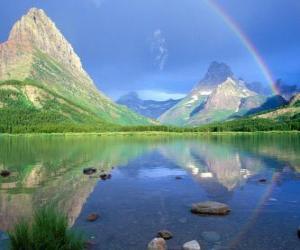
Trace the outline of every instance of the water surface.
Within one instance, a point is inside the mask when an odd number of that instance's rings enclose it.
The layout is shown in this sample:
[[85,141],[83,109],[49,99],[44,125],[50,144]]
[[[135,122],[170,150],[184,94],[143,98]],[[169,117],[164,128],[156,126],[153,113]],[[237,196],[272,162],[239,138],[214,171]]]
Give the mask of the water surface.
[[[174,238],[168,242],[169,249],[180,249],[184,242],[196,239],[200,242],[202,249],[285,249],[300,249],[300,241],[297,237],[297,229],[300,223],[300,137],[294,133],[289,135],[260,135],[218,136],[187,138],[131,137],[65,136],[0,137],[0,169],[9,169],[13,174],[8,178],[0,178],[0,231],[9,230],[20,217],[30,217],[34,209],[46,204],[55,204],[62,210],[68,214],[70,225],[86,234],[94,243],[94,249],[112,250],[125,249],[146,249],[147,243],[162,229],[167,229],[173,232]],[[189,210],[192,203],[207,200],[224,202],[231,206],[232,211],[229,216],[221,217],[192,215]],[[100,180],[97,173],[94,177],[84,176],[81,171],[86,167],[94,167],[100,171],[110,171],[113,179],[105,181]],[[87,215],[93,212],[100,213],[100,219],[92,223],[86,221]],[[260,178],[268,179],[266,183],[259,183]],[[0,241],[3,247],[5,242],[0,234]],[[177,180],[175,176],[181,176],[182,180]]]

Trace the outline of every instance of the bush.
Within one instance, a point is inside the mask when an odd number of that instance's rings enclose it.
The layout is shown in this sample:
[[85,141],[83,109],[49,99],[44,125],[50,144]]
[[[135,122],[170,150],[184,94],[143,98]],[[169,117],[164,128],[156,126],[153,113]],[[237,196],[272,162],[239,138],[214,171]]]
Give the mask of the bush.
[[62,214],[57,210],[51,207],[38,209],[34,214],[33,221],[23,220],[16,224],[13,230],[9,234],[11,249],[15,250],[80,250],[84,249],[84,240],[82,236],[72,230],[68,228],[68,221],[66,216]]

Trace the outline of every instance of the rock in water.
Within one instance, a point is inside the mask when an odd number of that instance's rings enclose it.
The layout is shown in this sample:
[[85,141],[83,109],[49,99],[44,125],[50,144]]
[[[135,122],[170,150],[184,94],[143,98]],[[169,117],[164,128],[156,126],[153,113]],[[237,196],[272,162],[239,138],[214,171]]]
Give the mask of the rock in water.
[[207,202],[203,202],[197,203],[192,205],[191,212],[197,214],[216,215],[227,215],[230,211],[230,210],[229,206],[223,203],[216,202],[210,201],[205,201]]
[[298,236],[299,240],[300,238],[300,225],[297,232]]
[[166,230],[161,230],[163,231],[159,231],[157,235],[157,237],[162,238],[166,240],[168,240],[174,237],[173,236],[173,235],[170,231]]
[[101,174],[100,177],[102,180],[112,179],[110,178],[112,177],[111,174]]
[[97,170],[94,168],[85,168],[83,171],[84,174],[87,175],[91,175],[95,173],[96,173]]
[[266,183],[267,181],[267,179],[263,178],[259,179],[259,182],[262,183]]
[[10,176],[11,172],[10,174],[10,171],[6,170],[2,170],[0,173],[0,174],[2,177],[6,177]]
[[151,250],[165,250],[167,249],[167,245],[165,240],[162,238],[154,238],[150,243],[149,241],[148,248],[146,249]]
[[200,244],[195,240],[192,241],[188,242],[186,242],[183,246],[183,250],[201,250]]
[[89,222],[93,222],[97,220],[99,217],[99,215],[95,213],[92,213],[88,215],[87,219]]

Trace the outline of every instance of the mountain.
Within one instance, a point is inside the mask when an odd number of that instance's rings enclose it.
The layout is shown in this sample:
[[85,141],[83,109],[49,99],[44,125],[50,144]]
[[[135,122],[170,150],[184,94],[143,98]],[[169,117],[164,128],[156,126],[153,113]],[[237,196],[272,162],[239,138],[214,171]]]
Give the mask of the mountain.
[[291,98],[290,102],[286,105],[277,109],[255,116],[255,118],[259,118],[270,119],[278,121],[286,121],[295,120],[300,121],[300,93],[297,93],[296,95]]
[[135,112],[146,117],[156,119],[165,112],[171,108],[179,102],[181,100],[175,100],[171,99],[164,101],[144,100],[140,99],[137,93],[135,92],[131,92],[121,97],[117,100],[117,104],[124,105]]
[[277,90],[280,94],[281,95],[287,100],[289,100],[300,91],[300,87],[296,85],[294,85],[288,84],[281,79],[279,79],[275,82],[275,86]]
[[[42,122],[55,123],[56,121],[73,122],[92,122],[113,123],[123,125],[151,124],[151,120],[141,116],[131,111],[125,107],[116,104],[97,89],[93,81],[83,68],[80,59],[70,44],[42,9],[31,8],[28,13],[15,23],[11,31],[7,42],[0,44],[0,111],[7,116],[21,110],[18,115],[27,114],[23,119],[19,118],[19,120],[26,120],[29,115],[33,120],[39,115],[38,121]],[[42,116],[44,121],[39,120]]]
[[[190,93],[180,102],[159,117],[159,121],[165,124],[180,125],[188,125],[193,126],[232,119],[236,117],[240,117],[245,115],[255,109],[259,109],[261,111],[259,108],[269,101],[268,97],[261,95],[247,88],[246,83],[235,76],[229,66],[224,63],[212,62],[209,67],[207,72],[204,77]],[[275,108],[282,104],[275,103],[266,105]]]

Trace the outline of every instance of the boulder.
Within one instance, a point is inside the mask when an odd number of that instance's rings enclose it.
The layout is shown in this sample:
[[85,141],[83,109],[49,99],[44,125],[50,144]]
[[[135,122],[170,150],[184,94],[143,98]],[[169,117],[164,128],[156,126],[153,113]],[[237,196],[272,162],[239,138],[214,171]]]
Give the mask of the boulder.
[[2,170],[0,173],[0,174],[2,177],[6,177],[10,176],[11,172],[10,174],[10,171],[6,170]]
[[112,175],[111,177],[111,174],[101,174],[99,177],[103,180],[111,179]]
[[87,221],[92,222],[96,221],[99,217],[99,215],[95,213],[92,213],[88,215],[87,220]]
[[168,240],[174,237],[173,236],[173,235],[170,231],[166,230],[162,230],[158,232],[157,235],[158,238],[162,238],[166,240]]
[[298,233],[298,238],[300,238],[300,225],[298,228],[297,235]]
[[207,202],[203,202],[197,203],[192,205],[191,212],[196,214],[211,215],[227,215],[230,211],[230,210],[229,206],[223,203],[216,202],[212,201],[205,201]]
[[166,241],[162,238],[154,238],[153,240],[149,242],[147,249],[150,250],[167,250],[167,246]]
[[91,175],[97,172],[98,171],[94,168],[85,168],[83,171],[84,174],[87,175]]
[[191,241],[184,243],[183,248],[183,250],[201,250],[200,243],[199,245],[198,241],[194,240],[192,241]]

